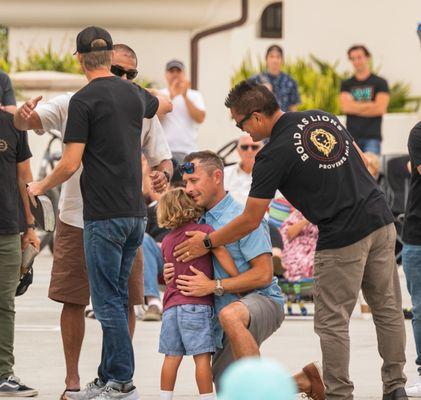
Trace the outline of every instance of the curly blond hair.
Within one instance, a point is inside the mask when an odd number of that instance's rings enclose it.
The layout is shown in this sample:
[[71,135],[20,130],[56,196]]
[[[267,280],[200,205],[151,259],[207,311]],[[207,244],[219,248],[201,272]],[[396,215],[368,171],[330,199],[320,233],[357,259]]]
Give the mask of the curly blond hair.
[[196,204],[193,199],[189,196],[183,188],[175,188],[165,193],[159,200],[157,208],[157,216],[158,226],[169,229],[174,229],[186,224],[187,223],[197,221],[202,214],[204,209]]

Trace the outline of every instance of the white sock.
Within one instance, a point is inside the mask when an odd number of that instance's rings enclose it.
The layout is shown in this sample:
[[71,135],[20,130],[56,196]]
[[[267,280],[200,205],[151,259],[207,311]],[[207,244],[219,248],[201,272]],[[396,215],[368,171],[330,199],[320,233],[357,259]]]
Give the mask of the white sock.
[[161,313],[163,308],[163,307],[161,302],[159,298],[152,298],[149,300],[148,298],[148,306],[154,305],[157,306]]
[[216,397],[214,393],[208,393],[206,394],[200,394],[199,397],[200,400],[216,400]]
[[173,391],[165,391],[161,390],[160,393],[160,400],[172,400],[173,398]]

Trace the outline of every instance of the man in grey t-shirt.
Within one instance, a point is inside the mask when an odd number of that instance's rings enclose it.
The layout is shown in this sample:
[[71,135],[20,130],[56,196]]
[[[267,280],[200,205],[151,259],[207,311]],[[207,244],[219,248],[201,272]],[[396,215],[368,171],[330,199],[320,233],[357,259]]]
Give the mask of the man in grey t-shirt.
[[9,77],[5,72],[0,70],[0,109],[12,113],[16,112],[16,101],[14,92],[13,87],[11,81]]

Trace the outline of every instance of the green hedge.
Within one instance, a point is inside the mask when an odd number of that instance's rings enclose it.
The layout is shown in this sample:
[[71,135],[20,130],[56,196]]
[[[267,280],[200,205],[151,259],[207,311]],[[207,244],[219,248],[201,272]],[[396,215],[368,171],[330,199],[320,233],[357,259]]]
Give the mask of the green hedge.
[[[312,109],[321,109],[336,114],[340,114],[339,101],[338,95],[340,91],[340,87],[341,81],[352,75],[348,72],[342,73],[338,71],[338,62],[334,63],[325,62],[312,55],[309,59],[299,58],[293,62],[287,62],[283,69],[286,73],[290,75],[297,81],[302,102],[299,106],[299,110]],[[414,112],[418,110],[421,102],[421,97],[410,97],[410,85],[401,81],[390,84],[390,100],[388,112]],[[253,62],[250,55],[247,55],[231,77],[231,82],[232,86],[245,79],[249,79],[253,75],[263,71],[265,67],[264,61],[260,58],[256,66]]]

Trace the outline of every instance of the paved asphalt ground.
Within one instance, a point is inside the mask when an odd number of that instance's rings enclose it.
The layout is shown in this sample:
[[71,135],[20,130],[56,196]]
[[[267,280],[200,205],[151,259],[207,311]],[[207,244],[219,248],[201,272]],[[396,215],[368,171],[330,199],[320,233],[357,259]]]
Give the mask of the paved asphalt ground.
[[[39,400],[57,400],[64,388],[64,361],[59,324],[61,306],[49,300],[47,295],[52,258],[47,251],[38,257],[35,264],[35,280],[28,292],[17,300],[15,352],[16,356],[16,373],[27,385],[37,387],[40,391]],[[364,320],[356,312],[351,323],[352,352],[351,357],[351,374],[354,380],[356,399],[381,399],[380,360],[377,351],[375,331],[371,320]],[[262,347],[262,355],[281,361],[290,372],[297,372],[309,361],[321,359],[318,338],[313,331],[313,324],[312,320],[287,319],[282,326]],[[159,322],[138,322],[134,340],[136,360],[135,382],[143,400],[159,399],[159,380],[162,357],[157,351],[160,326]],[[87,320],[85,338],[80,363],[80,374],[83,385],[95,377],[96,369],[100,355],[101,341],[101,330],[98,322],[94,320]],[[175,400],[188,400],[198,398],[194,378],[194,371],[192,359],[186,358],[181,366],[175,394]],[[406,370],[409,380],[413,380],[416,375],[414,366],[415,350],[410,321],[406,321],[407,337],[407,365]],[[409,305],[410,301],[405,286],[401,267],[400,272],[404,296],[404,305]]]

